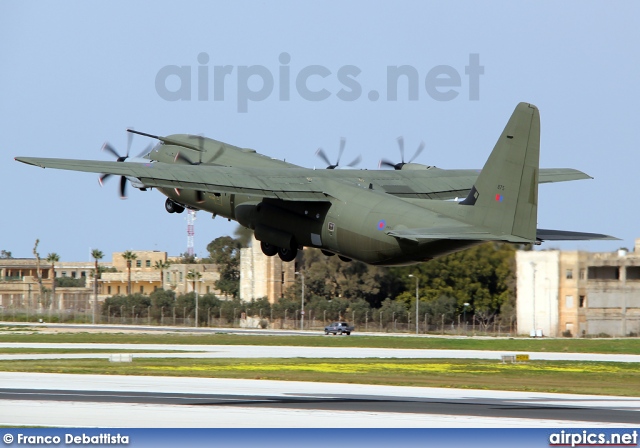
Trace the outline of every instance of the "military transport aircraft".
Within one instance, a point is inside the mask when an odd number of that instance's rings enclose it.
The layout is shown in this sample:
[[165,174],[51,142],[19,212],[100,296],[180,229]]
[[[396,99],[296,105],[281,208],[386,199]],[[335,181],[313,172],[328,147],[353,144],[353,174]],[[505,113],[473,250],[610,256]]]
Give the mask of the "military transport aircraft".
[[111,175],[119,175],[121,197],[125,194],[126,181],[143,191],[154,187],[166,196],[165,209],[171,213],[180,213],[186,208],[205,211],[231,219],[253,230],[263,252],[288,262],[294,260],[299,250],[305,247],[320,248],[325,255],[338,255],[344,262],[353,259],[376,265],[414,264],[489,241],[538,244],[546,240],[616,239],[607,235],[553,230],[537,229],[538,184],[591,178],[575,169],[539,169],[540,122],[538,109],[533,104],[519,103],[513,113],[482,170],[449,170],[403,161],[396,164],[385,162],[395,170],[308,169],[208,138],[179,134],[162,137],[131,130],[127,131],[160,140],[143,158],[120,156],[109,144],[104,147],[118,157],[115,162],[45,158],[16,157],[17,161],[45,168],[102,173],[100,181]]

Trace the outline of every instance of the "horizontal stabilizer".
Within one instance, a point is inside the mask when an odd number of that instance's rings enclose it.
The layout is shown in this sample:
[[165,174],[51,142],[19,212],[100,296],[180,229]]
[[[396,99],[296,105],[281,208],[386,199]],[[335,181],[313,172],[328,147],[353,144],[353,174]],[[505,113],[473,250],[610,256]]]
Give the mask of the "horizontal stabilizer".
[[569,168],[544,168],[539,170],[539,183],[551,183],[571,181],[588,179],[592,179],[592,177],[578,170]]
[[538,241],[559,241],[582,240],[619,240],[619,238],[602,234],[556,230],[542,229],[537,229],[537,233],[536,236]]

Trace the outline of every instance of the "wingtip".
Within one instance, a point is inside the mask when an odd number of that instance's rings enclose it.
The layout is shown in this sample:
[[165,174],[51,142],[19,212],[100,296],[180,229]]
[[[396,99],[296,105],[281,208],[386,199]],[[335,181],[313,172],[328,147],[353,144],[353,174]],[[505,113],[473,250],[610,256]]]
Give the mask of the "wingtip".
[[14,160],[18,162],[33,166],[37,166],[43,168],[45,168],[44,167],[34,162],[29,158],[22,157],[16,156],[18,157],[14,157]]

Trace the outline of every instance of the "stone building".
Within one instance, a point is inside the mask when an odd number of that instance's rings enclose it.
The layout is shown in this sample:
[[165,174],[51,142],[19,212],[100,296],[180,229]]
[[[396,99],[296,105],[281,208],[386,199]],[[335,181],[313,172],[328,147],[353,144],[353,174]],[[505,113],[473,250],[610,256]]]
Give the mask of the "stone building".
[[623,249],[613,252],[592,253],[583,251],[520,251],[516,252],[517,276],[517,316],[519,333],[529,335],[533,331],[546,336],[584,336],[588,335],[629,336],[640,336],[640,239],[636,239],[633,252]]
[[[27,309],[38,311],[47,310],[78,310],[91,309],[94,298],[94,261],[78,262],[60,261],[55,264],[55,277],[80,280],[75,287],[55,287],[55,298],[52,287],[54,273],[51,265],[41,258],[40,265],[42,283],[45,293],[41,296],[37,276],[37,264],[35,259],[0,259],[0,310]],[[195,287],[199,294],[213,293],[220,294],[215,288],[215,283],[219,278],[218,266],[211,264],[182,264],[174,262],[160,272],[155,266],[157,261],[168,262],[167,253],[158,251],[131,251],[138,257],[132,262],[131,273],[132,293],[150,294],[159,288],[173,291],[178,295],[194,291],[194,281],[187,279],[188,271],[195,270],[200,274],[195,283]],[[128,276],[126,261],[120,252],[112,253],[112,262],[99,262],[100,267],[107,269],[101,275],[98,285],[98,303],[102,302],[108,297],[118,294],[127,294]]]
[[241,249],[240,262],[240,299],[244,301],[267,297],[270,303],[274,303],[278,298],[282,297],[286,289],[295,283],[295,262],[284,262],[277,256],[270,257],[263,254],[260,248],[260,242],[253,238],[252,243],[250,247]]
[[[155,268],[156,262],[167,262],[167,253],[160,251],[131,251],[136,255],[136,259],[132,260],[131,271],[131,294],[138,293],[149,294],[159,288],[162,288],[160,271]],[[103,299],[107,297],[118,294],[126,295],[128,286],[128,275],[127,262],[123,257],[123,252],[114,252],[112,255],[112,262],[109,267],[116,269],[118,272],[106,272],[102,273],[100,281],[100,295],[99,299]]]
[[[181,264],[178,258],[168,259],[166,252],[158,251],[131,251],[138,257],[132,261],[131,273],[132,293],[148,294],[160,288],[173,291],[178,295],[194,291],[194,282],[186,277],[191,270],[196,271],[200,274],[197,278],[195,286],[199,294],[213,293],[218,294],[214,284],[220,278],[217,266],[213,264]],[[112,266],[117,272],[103,272],[100,282],[100,300],[116,294],[127,294],[128,280],[128,271],[126,262],[120,251],[112,255]],[[158,262],[166,263],[170,262],[169,266],[161,271],[155,267]]]
[[194,271],[199,274],[195,281],[195,288],[199,294],[206,294],[213,293],[220,296],[220,292],[216,289],[215,284],[220,278],[218,266],[214,264],[183,264],[173,263],[164,272],[164,283],[163,288],[166,290],[172,290],[178,295],[188,293],[194,291],[194,281],[188,278],[189,271]]
[[56,287],[54,298],[52,285],[54,274],[51,264],[44,260],[40,259],[40,276],[44,293],[40,294],[40,285],[38,281],[38,265],[36,259],[29,258],[21,259],[8,258],[10,259],[0,259],[0,306],[1,310],[26,309],[37,311],[52,309],[60,310],[77,309],[84,309],[91,297],[92,285],[90,277],[93,270],[93,262],[59,262],[55,264],[55,277],[67,277],[79,280],[85,286],[73,287]]

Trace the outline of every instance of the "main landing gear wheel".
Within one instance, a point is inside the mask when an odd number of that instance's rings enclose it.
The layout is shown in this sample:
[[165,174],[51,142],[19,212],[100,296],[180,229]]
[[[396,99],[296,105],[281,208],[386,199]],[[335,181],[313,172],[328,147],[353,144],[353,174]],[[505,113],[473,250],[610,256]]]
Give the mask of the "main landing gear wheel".
[[165,208],[168,213],[181,213],[184,211],[184,207],[176,203],[170,199],[165,200]]
[[287,262],[293,261],[296,257],[298,250],[297,248],[290,249],[284,248],[279,248],[278,253],[278,254],[282,261]]
[[271,244],[264,242],[260,242],[262,252],[267,256],[271,257],[272,256],[276,256],[274,255],[278,254],[279,249],[278,247]]

